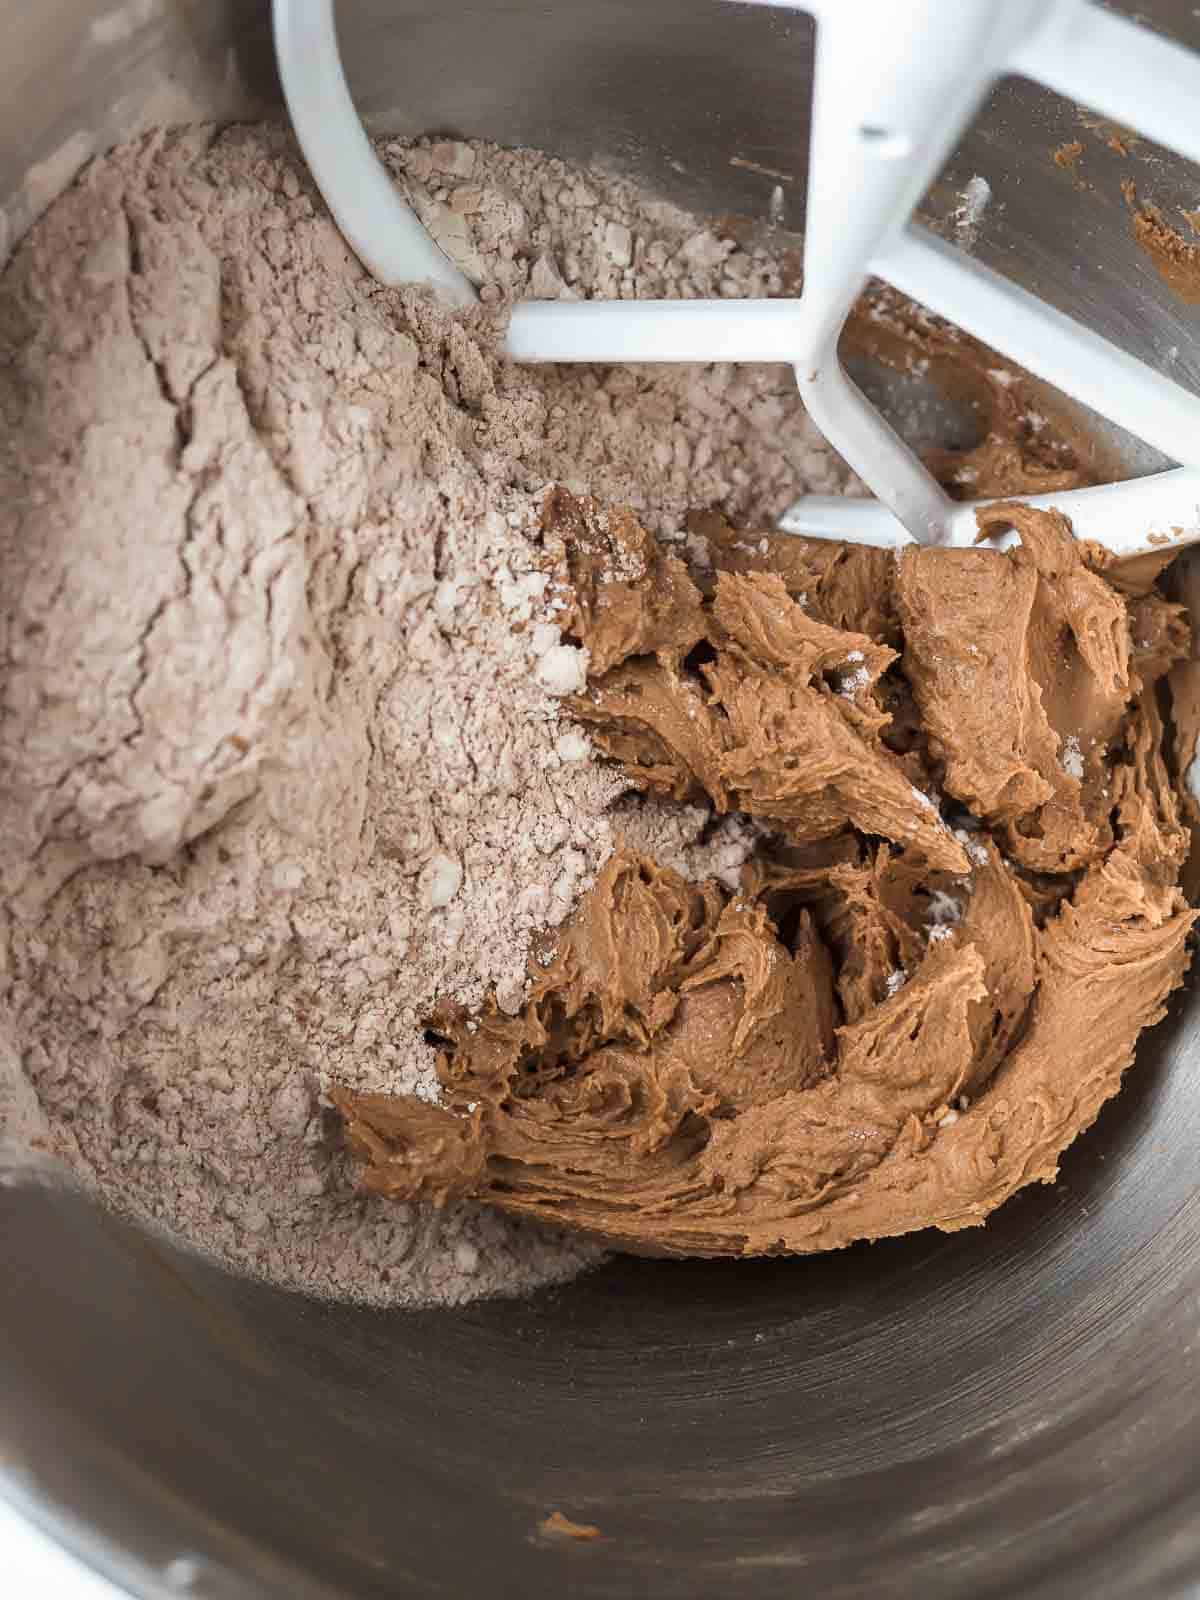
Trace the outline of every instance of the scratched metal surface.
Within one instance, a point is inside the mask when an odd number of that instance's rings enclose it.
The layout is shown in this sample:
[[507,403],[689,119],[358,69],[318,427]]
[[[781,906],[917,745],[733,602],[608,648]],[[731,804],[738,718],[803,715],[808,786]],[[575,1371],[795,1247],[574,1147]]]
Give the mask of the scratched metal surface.
[[[1143,1047],[1125,1093],[1064,1163],[1061,1183],[1017,1197],[985,1230],[853,1249],[828,1260],[739,1264],[621,1262],[531,1301],[409,1316],[323,1307],[246,1283],[107,1219],[44,1170],[0,1164],[0,1491],[137,1594],[248,1598],[427,1595],[723,1597],[1155,1596],[1192,1594],[1200,1577],[1200,1092],[1200,1005],[1192,991]],[[763,215],[774,182],[785,183],[791,227],[802,224],[803,116],[811,35],[805,19],[708,0],[346,1],[341,12],[350,78],[374,126],[479,134],[612,161],[701,210]],[[0,0],[0,191],[15,236],[87,152],[163,114],[244,114],[277,105],[264,6],[257,0],[171,0],[130,6]],[[977,252],[1189,382],[1200,372],[1197,312],[1179,306],[1131,244],[1118,184],[1128,174],[1159,203],[1196,205],[1200,180],[1147,146],[1120,157],[1069,108],[1005,84],[928,202],[946,220],[967,176],[986,175],[995,196],[976,238]],[[537,1542],[535,1524],[553,1508],[601,1527],[601,1540],[562,1548]],[[1200,43],[1193,7],[1157,0],[1141,16]],[[1079,189],[1049,153],[1078,135],[1085,147]]]

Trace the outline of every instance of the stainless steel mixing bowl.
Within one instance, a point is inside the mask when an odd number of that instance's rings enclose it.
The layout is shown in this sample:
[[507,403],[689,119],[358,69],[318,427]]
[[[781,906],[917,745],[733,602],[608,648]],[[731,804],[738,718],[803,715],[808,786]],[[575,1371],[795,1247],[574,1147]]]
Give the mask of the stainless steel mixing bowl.
[[[732,1597],[1180,1595],[1200,1591],[1200,1093],[1200,994],[1193,986],[1141,1051],[1125,1092],[1065,1162],[1059,1186],[1022,1194],[981,1231],[856,1248],[829,1259],[723,1264],[620,1261],[556,1293],[453,1313],[381,1314],[311,1303],[235,1278],[110,1219],[41,1170],[0,1162],[0,1492],[138,1595],[318,1597],[422,1595]],[[811,29],[803,16],[698,0],[346,0],[340,26],[358,100],[377,128],[475,134],[613,162],[702,210],[763,215],[774,179],[742,163],[800,174]],[[230,0],[0,0],[0,204],[17,234],[92,151],[155,119],[278,111],[265,2]],[[1198,204],[1200,177],[1143,146],[1126,159],[1082,128],[1075,109],[1005,83],[929,204],[948,215],[957,184],[979,171],[995,190],[978,253],[1151,361],[1200,388],[1200,316],[1172,296],[1131,241],[1118,183],[1128,171],[1165,206]],[[603,1530],[597,1543],[551,1546],[535,1538],[536,1522],[556,1507]],[[1191,4],[1141,0],[1142,20],[1200,46],[1200,16]],[[1093,192],[1079,192],[1050,158],[1055,145],[1083,138]],[[789,223],[800,225],[803,184],[786,183]]]

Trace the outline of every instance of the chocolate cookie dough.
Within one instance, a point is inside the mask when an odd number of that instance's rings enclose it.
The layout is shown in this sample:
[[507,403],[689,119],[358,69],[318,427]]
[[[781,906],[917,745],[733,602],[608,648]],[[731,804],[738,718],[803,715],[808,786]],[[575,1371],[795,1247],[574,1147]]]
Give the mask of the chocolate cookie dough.
[[763,843],[736,886],[692,883],[625,849],[613,856],[557,938],[531,960],[524,1005],[439,1016],[441,1100],[337,1094],[367,1190],[401,1199],[472,1196],[643,1252],[718,1255],[816,1251],[930,1226],[951,1230],[977,1223],[1022,1185],[1055,1179],[1058,1156],[1117,1090],[1141,1030],[1157,1021],[1186,968],[1192,914],[1177,884],[1190,843],[1165,755],[1159,683],[1190,648],[1184,611],[1134,575],[1126,583],[1055,514],[1007,508],[1022,542],[1014,549],[882,551],[731,530],[719,517],[697,518],[691,544],[707,558],[695,574],[651,540],[632,518],[558,493],[547,503],[544,538],[572,573],[568,632],[590,652],[591,682],[571,708],[599,746],[642,791],[757,818]]

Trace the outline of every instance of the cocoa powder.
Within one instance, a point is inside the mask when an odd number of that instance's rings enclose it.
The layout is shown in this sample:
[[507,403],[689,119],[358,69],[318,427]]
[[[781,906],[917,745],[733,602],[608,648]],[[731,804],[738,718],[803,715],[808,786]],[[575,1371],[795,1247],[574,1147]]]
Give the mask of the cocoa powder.
[[685,512],[715,502],[737,517],[769,517],[803,489],[858,489],[803,416],[787,368],[520,369],[498,357],[504,303],[517,294],[759,294],[779,289],[779,271],[766,248],[744,249],[619,180],[530,153],[448,143],[386,146],[385,156],[439,236],[485,289],[479,312],[451,315],[421,290],[386,290],[365,275],[329,220],[289,140],[273,129],[156,133],[95,162],[23,242],[0,284],[0,660],[0,1119],[52,1148],[114,1208],[162,1226],[234,1266],[307,1291],[382,1304],[452,1302],[565,1278],[597,1257],[587,1246],[468,1207],[442,1213],[366,1200],[356,1193],[323,1092],[328,1084],[436,1095],[425,1023],[437,1000],[521,1002],[530,937],[560,923],[621,839],[693,877],[734,872],[754,842],[747,824],[632,794],[558,708],[587,665],[559,630],[560,580],[538,539],[540,497],[552,481],[632,504],[664,540],[682,541]]

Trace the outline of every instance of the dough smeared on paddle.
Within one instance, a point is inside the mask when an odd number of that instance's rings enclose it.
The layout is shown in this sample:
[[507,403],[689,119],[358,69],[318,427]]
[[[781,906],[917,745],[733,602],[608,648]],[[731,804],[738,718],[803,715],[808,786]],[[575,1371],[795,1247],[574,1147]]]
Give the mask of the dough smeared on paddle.
[[628,849],[615,853],[555,939],[533,957],[521,1010],[441,1014],[440,1105],[402,1097],[336,1094],[367,1190],[401,1199],[475,1197],[646,1253],[721,1255],[814,1251],[930,1226],[951,1230],[978,1222],[1024,1183],[1054,1180],[1059,1155],[1117,1090],[1141,1030],[1157,1021],[1186,968],[1192,914],[1177,884],[1190,842],[1166,760],[1157,685],[1190,648],[1183,611],[1138,581],[1120,586],[1056,514],[1006,508],[1023,541],[1014,552],[908,550],[898,563],[879,551],[734,531],[712,516],[696,524],[711,564],[702,588],[632,520],[559,492],[547,502],[545,538],[564,542],[576,593],[566,626],[591,653],[589,690],[570,704],[597,744],[644,791],[756,817],[765,841],[735,890],[713,880],[697,886]]

